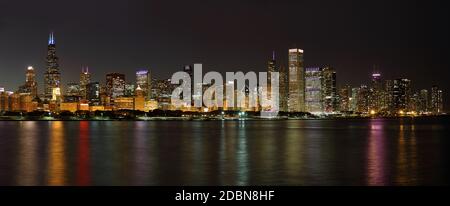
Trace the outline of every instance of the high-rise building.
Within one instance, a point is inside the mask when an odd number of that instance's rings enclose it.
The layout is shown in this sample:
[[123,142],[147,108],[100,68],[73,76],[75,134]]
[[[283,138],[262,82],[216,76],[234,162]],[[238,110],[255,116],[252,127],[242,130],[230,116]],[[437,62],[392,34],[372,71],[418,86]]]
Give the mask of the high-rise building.
[[129,97],[135,96],[135,88],[136,88],[134,84],[128,83],[124,85],[126,86],[125,87],[124,96]]
[[356,87],[357,88],[352,88],[351,91],[351,96],[349,100],[349,110],[353,112],[358,112],[358,98],[360,90],[360,88]]
[[268,63],[267,78],[268,76],[267,83],[267,90],[270,97],[271,91],[271,73],[274,72],[278,72],[276,65],[275,54],[275,53],[273,50],[272,57],[268,62]]
[[356,112],[362,113],[366,113],[366,114],[370,112],[369,107],[370,106],[369,101],[370,91],[367,85],[361,85],[359,89],[358,88],[357,101],[357,107]]
[[80,96],[80,85],[77,83],[69,83],[66,85],[65,92],[65,96]]
[[58,62],[58,58],[56,55],[56,47],[54,35],[55,34],[51,33],[48,42],[48,48],[46,62],[46,71],[44,75],[45,80],[44,89],[44,96],[46,100],[50,100],[55,95],[53,95],[56,90],[60,89],[61,80],[61,76]]
[[106,75],[106,92],[109,97],[113,99],[125,95],[125,76],[124,74],[116,73],[111,73]]
[[383,94],[382,96],[383,90],[383,86],[380,73],[373,73],[372,75],[370,93],[370,100],[369,98],[370,110],[373,111],[378,112],[381,110],[382,106],[383,98],[382,100]]
[[387,112],[392,115],[397,113],[395,110],[393,102],[394,91],[393,93],[394,85],[393,80],[387,80],[385,81],[384,94],[385,92],[384,101],[385,107]]
[[87,98],[87,86],[91,81],[91,74],[89,73],[89,69],[87,66],[86,68],[82,68],[82,70],[80,74],[80,95],[85,101]]
[[424,89],[422,89],[419,94],[418,107],[418,112],[421,114],[427,113],[429,110],[429,103],[428,90]]
[[442,114],[443,112],[443,91],[439,89],[439,87],[435,85],[431,87],[431,112],[436,115],[438,114]]
[[25,84],[19,87],[19,91],[17,92],[24,94],[24,93],[29,94],[34,98],[38,96],[37,91],[38,90],[37,83],[35,77],[35,71],[33,67],[31,66],[30,65],[27,69],[26,74],[26,80]]
[[338,110],[337,88],[336,87],[336,72],[333,68],[329,67],[326,67],[322,68],[322,86],[323,106],[324,112],[331,113],[329,112],[334,112]]
[[350,100],[352,96],[352,91],[349,85],[346,85],[341,88],[340,87],[339,94],[339,105],[340,111],[351,111],[350,108]]
[[152,84],[151,73],[149,70],[144,70],[144,69],[142,70],[138,70],[136,73],[136,82],[138,87],[140,87],[146,100],[149,100],[151,97],[152,87],[151,82]]
[[134,106],[134,110],[143,111],[145,110],[145,93],[143,89],[138,85],[135,91]]
[[281,65],[280,64],[279,81],[279,92],[280,98],[279,96],[280,111],[284,112],[288,111],[288,105],[287,107],[288,101],[288,95],[289,91],[288,84],[288,75],[285,67]]
[[69,83],[66,85],[64,97],[64,102],[79,102],[81,96],[80,95],[80,85],[77,83]]
[[401,114],[406,112],[409,110],[411,94],[411,81],[408,79],[403,79],[395,79],[393,82],[393,105],[394,111]]
[[305,80],[304,61],[303,57],[304,51],[300,49],[295,48],[293,49],[289,49],[289,87],[288,112],[305,112]]
[[322,88],[322,69],[320,68],[306,68],[305,71],[305,103],[306,111],[308,112],[315,113],[319,113],[323,112],[323,97],[322,93],[323,89]]
[[87,99],[90,103],[92,105],[99,105],[100,103],[100,83],[98,82],[91,82],[86,86],[87,90]]

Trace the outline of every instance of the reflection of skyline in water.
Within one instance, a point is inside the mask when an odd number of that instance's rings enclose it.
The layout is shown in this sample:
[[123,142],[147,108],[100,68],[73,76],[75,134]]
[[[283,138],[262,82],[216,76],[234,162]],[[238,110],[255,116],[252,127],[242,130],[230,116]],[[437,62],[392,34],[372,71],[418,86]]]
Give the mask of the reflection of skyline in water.
[[48,150],[48,156],[49,154],[48,163],[48,169],[47,184],[51,186],[56,186],[65,185],[66,181],[65,177],[66,175],[65,165],[66,161],[65,156],[65,138],[64,133],[63,122],[49,122],[50,126],[50,140]]
[[368,185],[381,186],[387,183],[386,176],[385,171],[386,173],[385,164],[386,158],[385,149],[384,122],[377,120],[370,120],[370,130],[368,152]]
[[[406,185],[441,184],[445,177],[447,158],[441,146],[435,144],[444,142],[449,131],[433,122],[416,123],[419,121],[373,119],[365,121],[217,121],[205,122],[56,122],[0,122],[0,129],[9,131],[2,134],[0,141],[0,152],[3,157],[12,157],[0,159],[0,185]],[[426,173],[420,171],[432,171]]]

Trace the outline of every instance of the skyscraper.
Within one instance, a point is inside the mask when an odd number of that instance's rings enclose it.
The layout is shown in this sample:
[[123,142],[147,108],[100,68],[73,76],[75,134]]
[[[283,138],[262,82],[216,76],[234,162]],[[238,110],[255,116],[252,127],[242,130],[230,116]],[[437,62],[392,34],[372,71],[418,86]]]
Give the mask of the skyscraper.
[[278,72],[277,68],[276,67],[275,53],[273,50],[272,57],[268,62],[268,66],[267,77],[268,77],[267,84],[267,90],[270,97],[271,94],[271,73],[274,72]]
[[303,55],[304,51],[300,49],[295,48],[293,49],[289,49],[289,88],[288,111],[291,112],[301,112],[305,111],[305,77],[304,64]]
[[409,109],[411,93],[411,81],[408,79],[395,79],[393,82],[393,103],[394,111],[398,113],[405,113]]
[[373,73],[372,75],[370,93],[370,97],[369,102],[370,106],[370,110],[372,110],[376,112],[379,112],[381,109],[383,100],[382,97],[383,97],[382,93],[383,84],[382,86],[381,74],[379,73]]
[[285,67],[281,65],[280,64],[279,81],[279,94],[280,96],[279,101],[280,107],[280,111],[284,112],[288,111],[288,106],[287,108],[288,100],[288,75]]
[[90,103],[92,105],[99,105],[100,103],[100,83],[98,82],[91,82],[86,86],[87,90],[87,99]]
[[320,68],[306,68],[305,73],[305,108],[307,112],[316,113],[324,112],[323,111],[323,107],[322,86],[322,69]]
[[322,88],[323,102],[323,106],[324,112],[335,112],[338,108],[337,90],[336,85],[336,72],[333,68],[329,67],[324,67],[322,70]]
[[342,111],[350,111],[350,100],[352,96],[352,91],[349,85],[346,85],[341,88],[340,87],[339,94],[339,110]]
[[37,83],[35,77],[35,71],[33,67],[31,66],[30,65],[27,69],[26,74],[26,81],[24,85],[20,86],[19,91],[19,93],[25,93],[30,94],[33,98],[37,97]]
[[443,113],[443,91],[439,89],[439,87],[435,85],[433,85],[431,91],[431,112],[436,115],[439,114]]
[[424,89],[423,88],[420,92],[419,96],[418,105],[418,112],[422,114],[425,113],[427,113],[429,108],[429,103],[428,90]]
[[52,99],[54,92],[60,90],[61,76],[59,68],[58,59],[56,55],[56,47],[54,35],[52,32],[49,37],[48,44],[48,48],[46,62],[46,71],[44,75],[45,80],[44,89],[44,97],[47,101],[48,100]]
[[151,72],[148,70],[142,69],[144,70],[138,70],[136,73],[136,83],[138,87],[142,90],[144,98],[148,101],[151,97],[152,88],[151,81]]
[[109,97],[113,99],[119,97],[124,96],[125,94],[125,76],[124,74],[116,73],[111,73],[106,75],[106,92]]
[[81,96],[83,100],[84,98],[86,101],[87,97],[87,85],[90,83],[91,79],[91,74],[89,73],[89,69],[87,66],[86,68],[82,68],[82,70],[80,74],[80,96]]

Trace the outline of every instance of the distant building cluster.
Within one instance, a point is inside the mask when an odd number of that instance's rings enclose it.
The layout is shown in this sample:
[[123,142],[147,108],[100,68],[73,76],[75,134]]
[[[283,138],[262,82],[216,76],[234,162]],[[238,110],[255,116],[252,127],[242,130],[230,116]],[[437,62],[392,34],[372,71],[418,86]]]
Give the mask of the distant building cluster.
[[[411,80],[404,78],[390,80],[384,79],[381,74],[376,72],[372,74],[370,84],[353,87],[347,85],[337,88],[337,73],[333,67],[318,67],[304,68],[303,49],[293,48],[288,50],[288,65],[287,69],[276,62],[275,52],[268,62],[268,89],[270,93],[270,72],[279,72],[279,101],[280,111],[289,113],[308,112],[317,115],[328,115],[332,114],[347,115],[376,115],[391,116],[414,115],[438,115],[443,113],[443,91],[437,86],[433,86],[429,89],[413,90]],[[140,69],[136,71],[135,82],[131,83],[127,81],[125,75],[120,73],[107,73],[104,85],[97,81],[92,81],[90,72],[88,67],[82,67],[79,82],[71,82],[63,86],[56,51],[55,37],[52,32],[49,37],[46,64],[46,70],[44,74],[44,90],[42,94],[38,93],[35,69],[31,66],[25,71],[26,82],[14,92],[0,88],[0,111],[19,111],[23,112],[42,111],[56,112],[67,111],[73,112],[82,111],[100,111],[133,110],[148,112],[156,109],[163,110],[174,110],[171,101],[172,92],[177,85],[171,83],[169,79],[160,80],[153,78],[150,69]],[[246,86],[245,95],[245,103],[241,105],[231,104],[224,100],[223,108],[199,108],[193,107],[195,101],[202,97],[202,93],[196,93],[192,90],[192,105],[186,105],[181,110],[186,111],[205,111],[222,110],[245,111],[258,111],[265,108],[248,106],[249,97],[252,92],[256,93],[259,91],[250,91]],[[193,66],[187,65],[182,69],[193,78]],[[228,88],[234,88],[234,82],[224,82],[224,91]],[[201,87],[203,92],[211,85],[203,84],[191,86],[195,87]]]

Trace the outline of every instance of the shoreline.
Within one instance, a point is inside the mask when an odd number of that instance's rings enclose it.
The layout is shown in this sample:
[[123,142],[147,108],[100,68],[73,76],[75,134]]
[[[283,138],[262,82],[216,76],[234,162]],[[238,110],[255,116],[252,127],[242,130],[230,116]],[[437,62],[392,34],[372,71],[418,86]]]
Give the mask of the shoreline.
[[307,121],[322,120],[357,120],[380,119],[416,119],[439,118],[445,118],[450,116],[450,115],[438,115],[434,116],[415,116],[381,117],[339,117],[317,118],[304,118],[300,117],[296,118],[290,117],[266,118],[248,117],[250,118],[222,118],[206,117],[202,118],[182,117],[148,117],[126,118],[63,118],[32,118],[10,117],[0,117],[0,122],[15,121],[79,121],[90,121],[94,122],[109,121],[169,121],[280,121],[303,120]]

